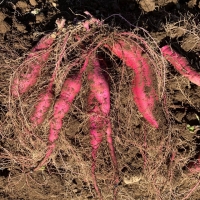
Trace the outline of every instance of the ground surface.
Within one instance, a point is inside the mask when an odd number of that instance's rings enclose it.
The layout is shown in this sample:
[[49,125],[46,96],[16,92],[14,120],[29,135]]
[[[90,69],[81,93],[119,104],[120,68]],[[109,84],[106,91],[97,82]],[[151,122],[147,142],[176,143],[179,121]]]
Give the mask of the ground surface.
[[[29,123],[24,116],[29,115],[35,100],[36,89],[18,101],[10,97],[9,92],[10,82],[17,67],[22,61],[28,52],[37,42],[42,35],[55,29],[55,20],[62,17],[66,19],[68,24],[72,23],[74,19],[83,20],[82,13],[86,10],[99,19],[105,19],[110,16],[105,22],[114,27],[118,27],[128,30],[141,27],[147,30],[158,45],[170,44],[174,49],[187,58],[193,68],[200,72],[200,32],[199,21],[200,1],[196,0],[185,1],[171,0],[106,0],[93,1],[85,0],[57,0],[43,1],[31,0],[27,1],[3,0],[0,5],[0,121],[0,199],[4,200],[63,199],[96,199],[95,191],[93,187],[90,170],[91,162],[91,155],[90,138],[88,132],[85,101],[86,97],[87,87],[83,89],[73,105],[69,115],[64,118],[64,127],[57,142],[57,147],[47,166],[36,172],[31,171],[37,166],[38,161],[42,159],[48,135],[48,121],[41,127],[36,130],[35,137],[27,137],[24,127]],[[197,158],[199,150],[200,100],[200,88],[179,75],[169,64],[165,72],[165,98],[167,103],[158,106],[157,110],[165,113],[160,119],[161,127],[157,130],[151,128],[139,113],[132,99],[130,88],[132,72],[122,64],[115,69],[110,71],[112,94],[111,114],[114,136],[113,136],[119,168],[120,180],[118,187],[118,199],[130,200],[153,199],[193,199],[200,199],[199,188],[200,183],[198,173],[189,174],[186,165]],[[104,199],[112,199],[113,183],[113,170],[107,145],[104,141],[99,151],[97,162],[97,179]],[[45,84],[45,80],[41,76],[41,80]]]

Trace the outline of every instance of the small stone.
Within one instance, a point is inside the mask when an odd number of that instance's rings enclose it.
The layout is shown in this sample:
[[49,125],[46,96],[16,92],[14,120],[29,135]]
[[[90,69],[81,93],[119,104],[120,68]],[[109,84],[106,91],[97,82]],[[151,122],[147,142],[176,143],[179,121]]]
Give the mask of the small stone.
[[53,2],[52,3],[53,7],[57,8],[58,7],[57,3]]
[[125,184],[128,185],[133,184],[139,182],[142,178],[139,174],[138,176],[124,177],[124,179],[123,179]]
[[73,192],[76,193],[79,191],[77,189],[73,189]]

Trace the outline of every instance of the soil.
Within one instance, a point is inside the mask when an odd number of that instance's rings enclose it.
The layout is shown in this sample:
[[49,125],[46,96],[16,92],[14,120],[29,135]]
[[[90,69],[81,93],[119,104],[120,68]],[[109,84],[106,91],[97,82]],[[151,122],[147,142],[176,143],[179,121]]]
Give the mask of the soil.
[[[111,109],[110,118],[112,123],[114,144],[117,158],[120,181],[117,186],[113,182],[114,171],[105,137],[98,152],[96,167],[96,176],[103,198],[108,200],[113,199],[113,190],[118,188],[117,199],[130,200],[146,200],[153,199],[172,200],[190,199],[195,200],[200,199],[200,189],[199,172],[190,173],[187,166],[198,158],[200,147],[199,143],[200,129],[200,88],[179,74],[161,55],[158,48],[168,44],[179,53],[187,59],[189,63],[196,71],[200,72],[200,0],[194,0],[96,0],[92,1],[88,0],[51,0],[47,1],[37,0],[1,0],[0,5],[0,200],[44,200],[48,199],[65,200],[75,200],[98,199],[93,185],[91,173],[91,151],[88,124],[87,103],[88,83],[83,76],[83,88],[72,105],[69,113],[63,120],[63,127],[56,143],[56,149],[49,159],[48,164],[37,171],[33,171],[44,156],[47,146],[49,120],[52,116],[53,102],[43,125],[33,130],[29,117],[33,111],[37,97],[46,87],[51,74],[64,37],[63,32],[54,47],[54,55],[42,72],[37,84],[24,95],[17,99],[11,96],[10,91],[12,81],[20,65],[26,57],[31,48],[38,42],[40,38],[56,29],[55,20],[62,17],[66,19],[66,27],[72,26],[75,31],[77,22],[85,21],[84,11],[88,11],[96,18],[104,21],[108,28],[105,31],[118,30],[132,31],[142,37],[151,47],[146,53],[152,61],[155,74],[153,87],[157,87],[159,100],[153,114],[159,122],[159,129],[154,129],[148,124],[139,112],[134,103],[131,85],[134,73],[112,54],[113,60],[108,59],[109,66],[105,71],[110,84],[111,98]],[[67,66],[65,57],[54,89],[55,99],[58,98],[63,81],[65,79],[64,72]],[[94,41],[101,36],[95,33],[89,37]],[[75,55],[70,55],[76,58],[81,55],[80,46]],[[146,92],[151,89],[147,88]]]

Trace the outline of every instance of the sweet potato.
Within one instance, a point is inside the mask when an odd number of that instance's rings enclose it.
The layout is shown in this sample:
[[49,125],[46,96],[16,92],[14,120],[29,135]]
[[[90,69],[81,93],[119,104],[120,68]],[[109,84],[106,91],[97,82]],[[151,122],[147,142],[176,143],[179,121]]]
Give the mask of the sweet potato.
[[43,120],[44,122],[46,112],[48,111],[51,105],[53,97],[52,88],[48,88],[46,91],[39,96],[37,104],[35,106],[34,112],[32,114],[30,118],[30,120],[33,124],[35,127],[43,123]]
[[[49,109],[50,108],[53,97],[53,92],[52,90],[53,86],[56,76],[56,74],[60,66],[60,64],[63,58],[67,42],[68,38],[68,34],[67,33],[63,42],[62,50],[61,51],[57,63],[56,61],[56,66],[54,70],[53,74],[49,83],[47,90],[39,96],[37,104],[35,105],[35,109],[30,118],[30,121],[36,126],[37,126],[43,123],[44,119],[45,119],[45,115],[46,113]],[[68,69],[69,71],[71,67],[69,67]]]
[[176,52],[168,45],[161,47],[161,52],[162,52],[164,57],[171,63],[180,74],[187,78],[193,83],[199,86],[200,86],[200,73],[199,73],[192,69],[192,68],[189,64],[186,58],[185,58]]
[[135,46],[131,44],[128,44],[123,41],[120,40],[116,42],[111,46],[107,45],[104,46],[106,47],[115,55],[125,62],[126,65],[134,70],[134,78],[132,84],[132,89],[134,96],[134,100],[138,108],[138,109],[143,116],[153,127],[158,128],[159,125],[157,120],[155,118],[153,112],[155,108],[155,104],[158,98],[152,82],[152,73],[150,69],[150,67],[147,60],[142,54],[142,50],[138,47]]
[[55,147],[55,142],[58,138],[58,136],[62,127],[63,122],[62,121],[65,115],[68,113],[72,103],[76,96],[79,92],[81,88],[81,79],[82,75],[86,68],[88,64],[88,59],[87,57],[82,68],[77,75],[71,78],[68,78],[64,83],[62,87],[60,95],[54,106],[53,115],[52,119],[50,121],[50,127],[48,140],[49,142],[48,148],[46,154],[44,158],[39,164],[35,170],[36,171],[45,164],[48,159],[52,153]]
[[[27,92],[37,81],[37,79],[40,73],[41,69],[47,61],[51,52],[50,46],[52,45],[55,39],[57,34],[55,33],[44,36],[39,42],[31,51],[27,57],[27,58],[21,65],[19,69],[20,70],[24,70],[25,67],[26,72],[24,73],[20,73],[19,76],[15,77],[11,87],[11,94],[16,97],[21,95]],[[63,18],[61,21],[57,20],[56,23],[60,30],[64,25],[65,20]]]
[[107,141],[109,146],[111,157],[115,170],[115,183],[118,184],[119,178],[118,180],[117,164],[117,160],[115,154],[114,147],[113,147],[111,123],[109,118],[110,106],[110,95],[109,86],[104,76],[103,75],[101,67],[98,58],[94,57],[95,58],[91,58],[91,63],[93,67],[89,73],[88,74],[88,78],[90,85],[90,91],[88,99],[88,104],[91,109],[90,108],[89,115],[90,113],[89,120],[89,128],[91,137],[92,155],[93,162],[92,163],[92,175],[95,189],[100,199],[102,199],[101,193],[97,185],[96,176],[95,177],[96,162],[97,152],[100,145],[105,134],[107,135]]

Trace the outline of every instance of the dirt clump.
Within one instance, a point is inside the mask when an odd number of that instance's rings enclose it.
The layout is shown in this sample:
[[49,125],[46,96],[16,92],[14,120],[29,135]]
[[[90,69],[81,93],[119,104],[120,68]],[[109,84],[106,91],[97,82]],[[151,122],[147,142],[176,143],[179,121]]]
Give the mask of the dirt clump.
[[144,11],[147,12],[153,11],[155,8],[155,1],[153,0],[140,0],[139,3],[139,4]]
[[4,34],[11,30],[11,28],[9,24],[4,21],[1,21],[0,24],[0,33]]

